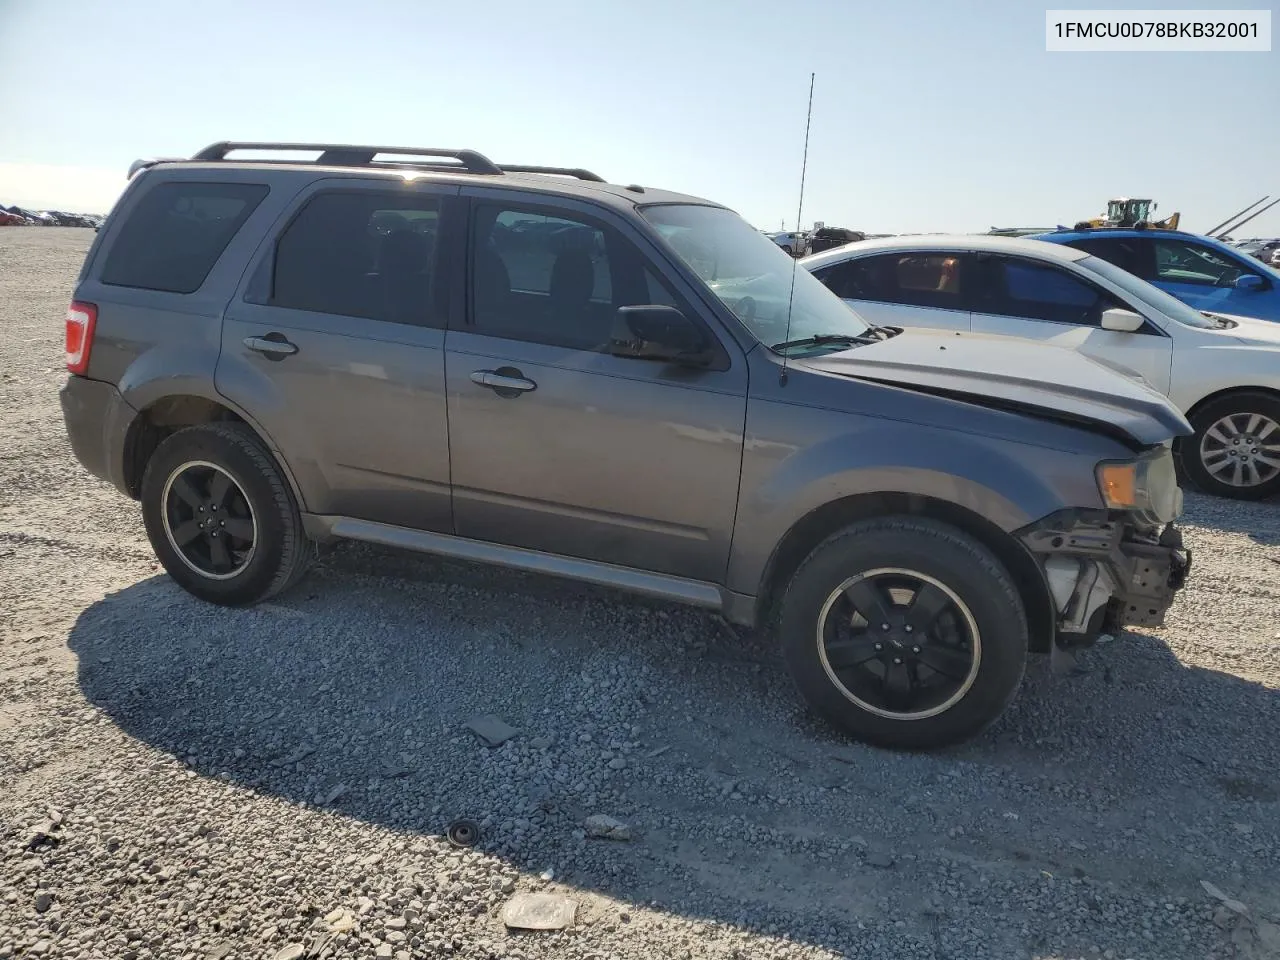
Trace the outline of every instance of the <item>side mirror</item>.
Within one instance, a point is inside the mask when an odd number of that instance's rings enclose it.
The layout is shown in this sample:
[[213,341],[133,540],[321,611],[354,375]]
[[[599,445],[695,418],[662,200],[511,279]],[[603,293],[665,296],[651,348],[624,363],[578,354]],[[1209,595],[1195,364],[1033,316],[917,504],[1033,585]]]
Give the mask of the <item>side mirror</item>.
[[619,307],[611,333],[608,351],[613,356],[650,360],[694,367],[704,367],[711,363],[713,355],[707,344],[704,331],[675,307],[664,305],[638,305]]
[[1127,309],[1117,307],[1104,310],[1101,316],[1100,326],[1104,329],[1119,332],[1134,332],[1140,329],[1145,321],[1141,314]]
[[1254,292],[1261,291],[1265,285],[1264,279],[1260,276],[1248,273],[1244,273],[1237,277],[1233,284],[1235,288]]

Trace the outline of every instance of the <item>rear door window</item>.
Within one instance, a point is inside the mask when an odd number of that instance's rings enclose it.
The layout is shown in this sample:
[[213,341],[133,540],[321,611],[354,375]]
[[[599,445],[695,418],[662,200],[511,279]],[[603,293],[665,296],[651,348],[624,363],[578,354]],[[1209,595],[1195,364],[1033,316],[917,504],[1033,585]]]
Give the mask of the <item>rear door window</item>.
[[1100,238],[1073,239],[1068,245],[1114,264],[1118,267],[1143,279],[1150,280],[1154,278],[1154,256],[1150,239],[1134,237]]
[[441,328],[444,324],[433,291],[440,199],[425,195],[360,190],[323,192],[311,198],[282,233],[276,246],[271,292],[268,302],[275,307]]
[[898,292],[897,303],[941,309],[963,310],[965,305],[962,299],[965,285],[962,266],[963,260],[959,255],[948,253],[916,254],[897,255],[893,270]]
[[927,307],[938,309],[967,310],[963,298],[965,294],[964,257],[954,253],[909,252],[885,254],[863,257],[820,270],[816,275],[824,284],[841,298]]
[[198,290],[240,227],[268,193],[268,186],[259,184],[170,181],[152,186],[140,199],[116,235],[104,263],[100,279],[103,284],[185,294]]
[[838,296],[844,299],[866,300],[876,302],[892,300],[895,295],[894,286],[889,275],[891,258],[879,256],[844,261],[815,272],[818,279]]

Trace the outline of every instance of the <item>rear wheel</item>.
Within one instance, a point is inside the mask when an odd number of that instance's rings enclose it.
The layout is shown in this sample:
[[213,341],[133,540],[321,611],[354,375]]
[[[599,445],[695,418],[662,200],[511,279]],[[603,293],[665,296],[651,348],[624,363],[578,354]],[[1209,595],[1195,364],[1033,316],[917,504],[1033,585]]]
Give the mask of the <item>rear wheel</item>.
[[1267,393],[1244,391],[1214,399],[1189,418],[1196,434],[1179,442],[1179,456],[1184,473],[1196,487],[1207,493],[1235,499],[1258,500],[1280,494],[1280,399]]
[[801,694],[818,715],[857,738],[878,745],[907,748],[935,748],[972,738],[1002,713],[1019,686],[1027,657],[1027,625],[1023,605],[1009,574],[988,550],[961,531],[925,518],[863,520],[817,546],[793,577],[784,597],[778,625],[784,654]]
[[297,505],[275,462],[253,434],[239,424],[217,423],[186,427],[167,437],[156,449],[145,469],[140,490],[144,522],[152,547],[171,578],[200,599],[224,605],[247,605],[266,599],[293,584],[303,573],[313,550],[303,531]]

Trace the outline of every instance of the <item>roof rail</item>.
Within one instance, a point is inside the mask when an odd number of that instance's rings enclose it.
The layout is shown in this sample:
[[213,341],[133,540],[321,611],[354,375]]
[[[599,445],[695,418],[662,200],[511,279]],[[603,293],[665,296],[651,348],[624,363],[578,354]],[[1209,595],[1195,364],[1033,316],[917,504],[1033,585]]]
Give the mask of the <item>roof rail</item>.
[[223,161],[229,152],[240,150],[271,150],[319,152],[320,156],[314,162],[318,164],[342,166],[358,166],[371,165],[379,154],[452,158],[458,160],[468,172],[490,175],[499,175],[504,171],[482,154],[469,149],[417,148],[307,143],[222,141],[209,145],[190,158],[199,161]]
[[604,178],[588,170],[580,168],[566,168],[546,166],[500,164],[501,172],[561,175],[574,177],[578,179],[604,183]]

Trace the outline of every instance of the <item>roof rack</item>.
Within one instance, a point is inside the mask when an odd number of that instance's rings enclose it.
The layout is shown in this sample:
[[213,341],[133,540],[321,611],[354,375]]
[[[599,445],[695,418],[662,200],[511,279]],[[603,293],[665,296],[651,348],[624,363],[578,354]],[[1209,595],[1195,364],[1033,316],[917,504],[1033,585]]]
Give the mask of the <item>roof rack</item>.
[[[313,162],[320,165],[345,166],[411,166],[444,171],[457,170],[456,165],[425,162],[421,163],[393,160],[377,160],[380,155],[412,157],[445,158],[455,160],[468,172],[486,175],[500,175],[504,173],[524,173],[568,176],[582,180],[604,183],[604,178],[587,169],[520,164],[496,164],[483,154],[470,149],[416,148],[310,143],[221,141],[208,146],[190,158],[196,161],[220,161],[226,159],[228,153],[243,150],[313,152],[320,155]],[[158,161],[139,161],[138,169]]]
[[458,161],[468,172],[489,175],[500,175],[504,171],[481,153],[466,149],[420,148],[304,143],[223,141],[212,144],[195,154],[191,159],[199,161],[223,161],[228,153],[239,150],[277,150],[321,153],[314,162],[321,165],[352,166],[372,165],[379,154],[450,158]]
[[588,170],[580,168],[567,168],[531,165],[500,164],[501,172],[516,173],[525,173],[559,175],[569,176],[584,180],[605,183],[604,178]]

